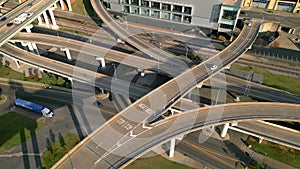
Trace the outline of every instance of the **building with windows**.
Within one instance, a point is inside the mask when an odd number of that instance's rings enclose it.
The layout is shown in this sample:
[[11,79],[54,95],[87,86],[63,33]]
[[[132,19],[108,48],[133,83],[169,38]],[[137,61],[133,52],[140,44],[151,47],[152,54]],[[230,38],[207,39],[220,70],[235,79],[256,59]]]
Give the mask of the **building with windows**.
[[243,5],[243,6],[250,7],[254,7],[268,9],[273,10],[284,11],[294,13],[300,13],[300,0],[244,0]]
[[131,22],[135,22],[143,24],[153,24],[158,27],[161,27],[173,30],[173,29],[184,32],[195,32],[206,29],[207,30],[215,30],[219,31],[224,32],[232,31],[236,25],[239,13],[241,9],[242,5],[242,0],[104,0],[107,8],[112,12],[123,17],[125,16],[125,19]]

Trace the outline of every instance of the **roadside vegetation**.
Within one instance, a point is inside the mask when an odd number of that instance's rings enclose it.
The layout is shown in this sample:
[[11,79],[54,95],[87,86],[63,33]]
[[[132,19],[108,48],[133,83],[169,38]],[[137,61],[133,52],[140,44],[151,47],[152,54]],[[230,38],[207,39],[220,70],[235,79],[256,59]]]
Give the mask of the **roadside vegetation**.
[[249,137],[247,140],[247,144],[252,146],[252,150],[253,150],[257,153],[262,154],[269,157],[273,159],[284,163],[297,168],[300,168],[300,151],[295,149],[289,148],[273,143],[267,141],[263,141],[260,145],[253,137]]
[[246,67],[241,66],[234,64],[233,63],[232,67],[240,70],[249,71],[253,71],[256,73],[262,74],[264,76],[263,80],[263,84],[268,86],[283,90],[287,91],[291,93],[300,94],[300,85],[299,87],[300,82],[300,78],[293,77],[289,76],[273,74],[266,70],[265,70],[258,68],[253,68],[248,66]]
[[63,136],[59,134],[59,139],[52,143],[49,140],[48,150],[42,154],[42,164],[43,168],[48,169],[49,169],[58,161],[69,151],[77,144],[80,142],[80,139],[78,135],[72,134],[67,134]]
[[21,80],[25,81],[42,83],[46,84],[55,85],[62,87],[71,88],[71,84],[68,80],[63,78],[59,76],[53,75],[55,74],[50,74],[44,73],[42,78],[39,77],[35,75],[30,75],[29,77],[25,77],[24,74],[16,71],[7,66],[4,66],[1,62],[0,64],[0,77],[6,78],[9,79]]
[[38,121],[35,120],[19,114],[15,112],[10,112],[0,116],[0,127],[1,131],[0,144],[0,152],[2,152],[10,149],[21,144],[34,135],[45,125],[44,122]]
[[263,166],[257,162],[255,162],[247,166],[241,163],[237,163],[236,166],[237,169],[271,169],[267,166]]
[[75,0],[73,4],[72,5],[72,11],[75,13],[86,16],[96,17],[98,16],[95,12],[90,2],[90,0]]
[[[129,166],[125,167],[125,169],[142,169],[168,169],[166,168],[175,169],[194,169],[192,168],[179,163],[168,160],[159,155],[154,156],[145,158],[140,158],[131,163]],[[145,165],[146,164],[148,165]]]

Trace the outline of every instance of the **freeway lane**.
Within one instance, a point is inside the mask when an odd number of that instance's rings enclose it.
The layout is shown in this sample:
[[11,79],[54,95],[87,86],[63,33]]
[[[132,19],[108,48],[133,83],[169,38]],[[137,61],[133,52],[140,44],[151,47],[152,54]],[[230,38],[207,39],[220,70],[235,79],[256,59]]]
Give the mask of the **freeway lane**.
[[[134,98],[138,98],[142,95],[144,95],[149,91],[144,89],[146,87],[139,86],[126,81],[115,78],[112,79],[111,77],[85,69],[75,66],[57,61],[39,56],[30,52],[26,51],[7,43],[1,47],[0,52],[11,57],[11,58],[15,58],[27,64],[52,72],[61,76],[73,79],[80,82],[86,83],[109,90],[111,90],[117,93],[124,94],[128,94],[129,91],[130,96]],[[93,61],[94,65],[90,66],[95,66],[98,68],[99,65]]]
[[160,50],[156,47],[155,46],[150,44],[146,44],[135,37],[121,26],[121,25],[118,24],[116,20],[111,17],[106,10],[104,6],[100,0],[91,0],[91,3],[93,8],[98,15],[102,20],[109,28],[111,30],[119,37],[138,49],[149,56],[158,60],[161,62],[167,63],[177,67],[181,67],[186,64],[185,63],[173,55],[164,51]]
[[[88,155],[91,151],[94,156],[89,158],[89,160],[84,161],[85,166],[103,168],[110,168],[112,163],[113,164],[121,159],[129,153],[130,147],[126,146],[129,150],[125,150],[123,143],[130,142],[136,142],[136,137],[152,128],[144,127],[148,118],[154,115],[155,116],[165,111],[168,107],[170,105],[196,85],[197,83],[202,82],[223,69],[223,67],[233,62],[251,46],[257,35],[260,24],[254,21],[252,27],[245,26],[238,38],[228,47],[217,55],[210,59],[184,72],[180,75],[169,81],[160,87],[154,90],[125,109],[89,136],[79,150],[74,149],[75,153],[70,153],[76,157],[84,154]],[[210,70],[210,66],[216,65],[219,67],[215,70]],[[79,164],[78,163],[79,168],[84,167]],[[89,148],[91,143],[92,148]]]
[[[45,11],[50,7],[58,1],[56,0],[30,0],[32,1],[27,1],[12,11],[11,10],[12,15],[10,15],[7,19],[8,23],[9,21],[13,21],[15,17],[24,12],[33,12],[33,14],[29,19],[28,17],[25,21],[18,25],[15,24],[10,27],[5,26],[7,25],[2,25],[2,27],[0,29],[0,46],[1,46],[8,41],[7,40],[11,38],[20,31],[27,25],[36,19],[39,15]],[[32,3],[33,6],[29,8],[26,6],[30,3]]]
[[[157,71],[158,65],[157,61],[144,58],[129,54],[106,48],[96,45],[71,39],[49,35],[42,34],[36,33],[19,33],[11,39],[14,41],[33,42],[38,44],[42,44],[52,46],[65,47],[71,50],[77,51],[81,53],[87,54],[95,57],[92,57],[95,61],[96,55],[97,56],[102,57],[109,60],[128,65],[138,68],[140,68]],[[178,75],[185,70],[180,67],[173,67],[168,64],[160,63],[159,67],[159,71],[163,73],[168,74],[174,76]]]
[[[201,108],[177,115],[171,117],[155,125],[149,130],[143,132],[134,139],[128,140],[124,139],[118,143],[120,146],[102,160],[97,162],[97,159],[107,151],[102,146],[107,142],[103,142],[103,136],[99,135],[97,139],[93,136],[89,136],[84,143],[77,145],[70,153],[70,159],[65,159],[64,163],[57,163],[54,168],[70,168],[70,161],[72,161],[72,166],[78,168],[118,168],[123,167],[133,160],[154,147],[163,143],[178,135],[189,133],[203,128],[228,122],[237,121],[262,120],[285,120],[300,121],[300,105],[276,103],[237,103],[231,104],[219,105],[212,107]],[[207,118],[208,114],[213,114],[212,118],[208,120]],[[218,119],[219,113],[222,113],[222,118]],[[112,139],[112,135],[106,135],[104,136]],[[194,123],[190,124],[191,119]],[[102,143],[97,141],[101,139]],[[219,111],[223,109],[223,113]],[[116,134],[112,130],[112,134]],[[125,138],[129,139],[129,135]]]

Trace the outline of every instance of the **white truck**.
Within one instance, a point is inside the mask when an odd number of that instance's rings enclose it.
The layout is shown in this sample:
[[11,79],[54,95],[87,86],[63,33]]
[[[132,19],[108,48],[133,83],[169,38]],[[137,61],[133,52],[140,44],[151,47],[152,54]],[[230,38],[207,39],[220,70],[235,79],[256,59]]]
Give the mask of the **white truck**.
[[24,21],[25,21],[27,17],[27,13],[22,13],[22,14],[15,18],[14,21],[15,24],[20,24]]

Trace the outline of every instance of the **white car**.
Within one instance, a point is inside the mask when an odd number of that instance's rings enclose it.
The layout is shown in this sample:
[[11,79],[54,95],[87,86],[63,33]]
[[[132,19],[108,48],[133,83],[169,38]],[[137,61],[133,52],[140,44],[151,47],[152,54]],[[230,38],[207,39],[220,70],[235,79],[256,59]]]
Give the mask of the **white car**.
[[217,69],[219,67],[216,65],[214,65],[210,67],[210,71],[211,69],[212,71]]
[[27,12],[27,16],[28,18],[32,16],[33,14],[33,12],[29,12],[28,14]]

